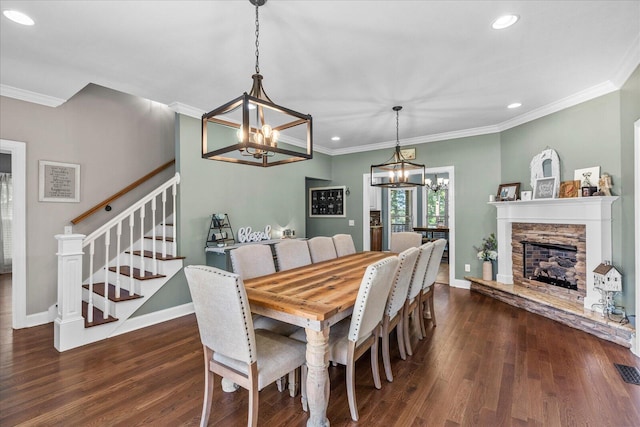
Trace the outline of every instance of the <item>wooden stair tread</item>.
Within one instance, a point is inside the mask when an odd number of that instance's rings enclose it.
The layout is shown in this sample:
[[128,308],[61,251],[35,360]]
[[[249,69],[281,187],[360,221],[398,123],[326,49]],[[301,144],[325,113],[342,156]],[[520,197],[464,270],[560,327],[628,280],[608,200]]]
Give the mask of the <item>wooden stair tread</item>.
[[[185,259],[185,257],[183,256],[174,256],[167,254],[166,258],[162,256],[162,253],[158,252],[156,252],[156,259],[158,260],[165,261],[174,260]],[[153,258],[153,252],[151,251],[145,250],[144,253],[144,257],[147,258]],[[141,252],[140,250],[136,250],[132,253],[137,256],[140,256]],[[127,254],[131,253],[130,251],[126,251]]]
[[[173,237],[165,237],[164,241],[165,240],[168,242],[174,242]],[[157,236],[156,235],[155,240],[159,240],[161,241],[163,240],[162,236]],[[153,236],[146,236],[143,238],[148,239],[153,239]]]
[[[140,274],[140,268],[133,268],[133,278],[140,280],[146,280],[166,277],[165,275],[157,274],[155,275],[150,272],[145,270],[145,275],[143,278]],[[131,270],[130,266],[121,266],[119,273],[125,276],[131,277]],[[116,267],[109,267],[109,271],[116,272]]]
[[84,319],[84,324],[85,328],[87,328],[100,325],[117,321],[118,319],[110,315],[109,315],[107,319],[103,319],[103,312],[99,309],[94,306],[93,309],[93,322],[88,322],[88,303],[84,301],[82,303],[82,312]]
[[[116,299],[115,293],[116,287],[112,284],[108,284],[108,299],[115,302],[124,301],[141,298],[143,297],[141,295],[131,294],[125,289],[120,288],[120,297]],[[105,286],[104,282],[93,283],[93,292],[103,297],[104,297],[105,293]],[[89,289],[89,285],[85,284],[82,288]]]

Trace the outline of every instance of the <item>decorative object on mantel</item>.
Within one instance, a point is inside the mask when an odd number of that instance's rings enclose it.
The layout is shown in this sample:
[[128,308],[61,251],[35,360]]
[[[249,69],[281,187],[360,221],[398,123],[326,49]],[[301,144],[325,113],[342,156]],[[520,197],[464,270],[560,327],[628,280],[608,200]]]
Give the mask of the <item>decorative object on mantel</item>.
[[597,194],[597,195],[604,196],[612,196],[612,194],[610,190],[613,185],[611,176],[606,173],[603,173],[601,177],[600,176],[599,185],[600,189]]
[[533,199],[554,199],[557,191],[557,179],[554,177],[550,177],[548,178],[541,178],[537,179],[534,186],[533,195]]
[[483,239],[482,245],[479,247],[474,247],[474,249],[478,251],[477,255],[478,259],[483,261],[483,272],[482,279],[489,281],[493,279],[493,271],[492,261],[497,259],[498,254],[497,251],[497,243],[495,233],[493,233],[488,237]]
[[384,164],[371,165],[370,171],[371,181],[371,186],[391,188],[401,188],[423,186],[425,183],[425,167],[424,165],[411,162],[403,155],[403,151],[400,147],[399,138],[399,112],[403,106],[394,106],[393,110],[396,114],[396,144],[394,154]]
[[521,194],[521,200],[524,201],[530,201],[532,198],[532,191],[523,191],[519,194]]
[[[589,196],[593,195],[597,190],[596,186],[600,179],[600,167],[599,166],[595,167],[592,167],[580,169],[576,169],[574,172],[574,180],[579,180],[581,188],[580,196],[582,197]],[[586,186],[587,190],[584,190]]]
[[[555,150],[547,147],[543,151],[534,157],[530,163],[531,180],[530,181],[531,187],[535,188],[536,179],[555,177],[557,182],[560,182],[560,165],[559,158]],[[557,193],[552,196],[556,197]]]
[[[255,73],[252,77],[253,85],[249,94],[245,93],[239,97],[207,113],[202,116],[202,158],[249,165],[265,167],[312,159],[313,155],[312,126],[312,117],[275,104],[267,95],[263,88],[259,65],[259,7],[265,4],[267,0],[249,0],[255,7]],[[280,140],[288,143],[287,148],[278,147]]]
[[517,196],[519,195],[520,183],[500,184],[498,190],[496,198],[497,201],[513,201],[517,200]]
[[560,183],[559,198],[574,198],[579,196],[580,188],[580,180],[574,180],[572,181],[564,181]]
[[628,323],[623,307],[616,306],[614,300],[615,295],[622,291],[622,277],[620,272],[608,261],[604,261],[593,270],[594,278],[594,289],[598,290],[602,296],[598,303],[592,305],[592,309],[597,308],[602,308],[602,316],[621,323]]

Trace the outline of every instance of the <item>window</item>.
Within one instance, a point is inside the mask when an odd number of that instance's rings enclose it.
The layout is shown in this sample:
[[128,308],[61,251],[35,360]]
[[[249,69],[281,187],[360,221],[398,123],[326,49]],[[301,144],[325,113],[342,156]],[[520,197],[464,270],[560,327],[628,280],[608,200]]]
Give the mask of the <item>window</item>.
[[411,231],[413,226],[413,194],[411,189],[390,189],[390,212],[391,232]]
[[427,190],[427,209],[426,218],[428,227],[448,227],[448,189],[444,188],[437,191]]

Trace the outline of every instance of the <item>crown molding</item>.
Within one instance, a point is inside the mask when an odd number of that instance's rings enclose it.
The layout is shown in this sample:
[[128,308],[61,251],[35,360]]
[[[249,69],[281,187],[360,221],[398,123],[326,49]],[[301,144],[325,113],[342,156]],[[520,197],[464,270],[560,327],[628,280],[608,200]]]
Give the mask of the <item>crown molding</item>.
[[59,98],[38,93],[2,84],[0,84],[0,96],[3,96],[29,102],[54,108],[59,106],[66,102],[66,100]]
[[611,80],[614,85],[620,88],[624,85],[631,75],[640,64],[640,33],[634,41],[622,61],[621,64]]
[[201,120],[203,115],[206,111],[193,107],[189,105],[178,102],[174,102],[168,105],[168,107],[175,112],[181,114],[194,118]]

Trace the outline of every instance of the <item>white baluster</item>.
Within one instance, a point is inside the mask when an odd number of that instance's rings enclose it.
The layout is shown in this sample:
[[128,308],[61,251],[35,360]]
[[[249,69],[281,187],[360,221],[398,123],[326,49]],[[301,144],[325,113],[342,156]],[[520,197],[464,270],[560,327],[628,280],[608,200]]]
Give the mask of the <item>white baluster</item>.
[[90,247],[89,254],[90,252],[89,267],[89,296],[87,316],[87,320],[89,323],[93,323],[93,309],[94,305],[93,300],[93,294],[94,272],[93,268],[94,264],[94,256],[95,252],[94,241],[90,242]]
[[173,225],[172,229],[173,233],[172,232],[173,244],[173,256],[177,256],[177,224],[176,203],[177,189],[177,185],[175,182],[172,186],[172,193],[173,215]]
[[116,229],[116,236],[117,240],[116,249],[116,267],[117,275],[116,273],[115,294],[115,299],[120,298],[120,294],[121,282],[120,278],[121,260],[120,261],[121,246],[122,222],[118,222]]
[[[142,252],[140,259],[140,274],[139,272],[140,277],[145,277],[145,269],[144,246],[144,227],[145,209],[145,205],[142,205],[140,209],[140,223],[141,221],[140,230],[140,237]],[[133,280],[133,269],[131,272],[131,277]]]
[[167,254],[166,233],[166,229],[167,225],[166,222],[167,218],[166,213],[166,203],[167,199],[166,192],[166,188],[162,193],[162,214],[164,223],[162,231],[162,239],[163,243],[162,248],[162,254],[163,258],[166,258]]
[[152,220],[152,273],[157,276],[158,273],[158,269],[156,255],[156,199],[155,197],[151,200]]
[[[105,290],[104,295],[104,303],[103,318],[106,319],[108,318],[108,296],[109,274],[109,258],[110,236],[110,229],[108,229],[105,234],[105,268],[104,266],[105,274],[105,281],[104,286]],[[119,271],[116,271],[116,274],[119,274]]]
[[[129,263],[130,275],[133,271],[134,261],[134,227],[135,219],[134,212],[131,212],[129,218],[130,236],[129,252],[130,254],[129,259]],[[129,280],[129,291],[130,295],[134,295],[136,293],[134,284],[132,276]],[[144,250],[144,248],[141,249]]]

